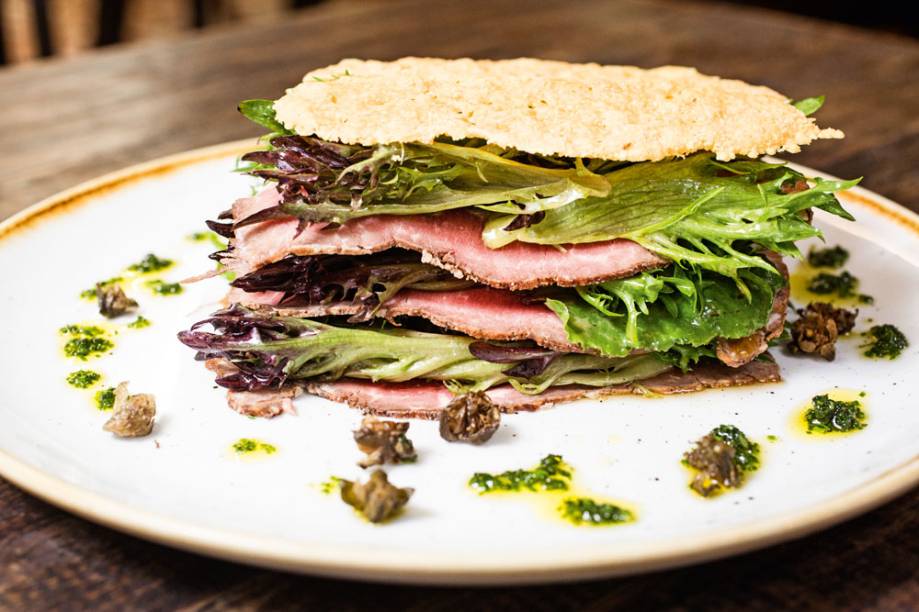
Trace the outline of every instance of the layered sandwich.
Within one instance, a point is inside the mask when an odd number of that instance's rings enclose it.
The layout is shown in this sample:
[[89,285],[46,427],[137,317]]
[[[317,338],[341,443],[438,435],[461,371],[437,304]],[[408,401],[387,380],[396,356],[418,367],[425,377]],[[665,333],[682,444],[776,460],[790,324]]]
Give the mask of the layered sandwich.
[[268,130],[258,147],[241,157],[240,170],[264,181],[258,194],[240,199],[207,225],[228,240],[228,248],[211,256],[233,275],[225,308],[178,335],[229,389],[230,406],[245,414],[269,416],[292,409],[291,398],[304,391],[379,414],[432,417],[462,393],[483,392],[504,411],[531,409],[555,402],[625,393],[665,394],[781,380],[779,369],[766,350],[783,336],[789,284],[783,258],[799,256],[796,241],[821,234],[810,222],[813,208],[851,220],[833,194],[855,183],[808,177],[762,155],[794,151],[818,138],[842,138],[838,130],[819,128],[810,116],[821,100],[792,101],[773,90],[673,66],[653,69],[533,60],[484,61],[406,58],[393,62],[349,60],[310,73],[278,101],[252,100],[240,104],[242,113]]

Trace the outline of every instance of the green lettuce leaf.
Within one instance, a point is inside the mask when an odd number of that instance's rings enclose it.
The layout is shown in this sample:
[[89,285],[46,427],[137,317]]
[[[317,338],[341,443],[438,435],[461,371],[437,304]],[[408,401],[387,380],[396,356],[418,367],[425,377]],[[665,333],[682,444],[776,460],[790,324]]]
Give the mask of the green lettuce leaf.
[[624,313],[615,311],[621,304],[625,309],[627,318],[626,325],[626,336],[630,342],[637,343],[637,324],[639,315],[650,315],[649,306],[659,299],[672,316],[677,316],[679,311],[678,302],[679,296],[672,296],[677,291],[684,299],[696,304],[699,293],[694,282],[688,279],[682,269],[676,268],[671,276],[665,275],[659,272],[644,272],[629,278],[608,281],[594,286],[575,288],[580,297],[604,314],[611,317],[621,317]]
[[546,303],[562,320],[569,339],[586,350],[597,350],[604,356],[619,357],[628,355],[635,350],[646,350],[661,353],[676,350],[678,365],[685,368],[692,361],[696,361],[706,353],[683,350],[687,347],[706,347],[718,338],[734,339],[747,336],[765,325],[771,312],[774,295],[785,284],[782,276],[757,269],[742,270],[739,274],[750,295],[744,295],[732,280],[713,273],[698,273],[694,276],[675,268],[668,271],[641,274],[634,282],[616,281],[581,289],[578,295],[549,299]]
[[825,96],[819,96],[815,97],[811,97],[792,102],[792,105],[807,116],[811,115],[818,111],[821,108],[825,101]]
[[573,205],[547,211],[539,223],[511,231],[503,230],[504,222],[492,222],[486,226],[484,237],[488,246],[499,247],[513,240],[541,244],[589,243],[618,238],[628,238],[673,261],[712,271],[734,279],[743,293],[747,293],[737,271],[747,268],[759,268],[775,274],[775,269],[759,256],[742,248],[742,244],[753,243],[786,256],[800,256],[793,242],[821,234],[801,214],[807,208],[819,208],[847,219],[854,219],[838,203],[833,192],[853,186],[859,181],[830,181],[815,178],[810,189],[786,194],[785,186],[804,179],[801,174],[782,165],[750,160],[720,163],[704,152],[679,160],[635,164],[605,175],[612,187],[608,196],[591,198]]
[[703,346],[695,347],[687,345],[675,345],[669,352],[658,354],[661,359],[666,362],[678,367],[684,372],[688,371],[703,358],[717,359],[716,351],[713,344]]
[[553,360],[543,373],[526,380],[510,378],[509,383],[522,393],[532,395],[538,394],[553,386],[578,385],[597,387],[609,386],[644,380],[668,370],[674,365],[671,359],[666,359],[661,355],[651,354],[631,356],[623,359],[617,364],[612,366],[600,356],[569,354]]
[[263,99],[243,100],[238,106],[239,112],[253,122],[266,128],[271,132],[275,134],[290,134],[294,133],[285,127],[276,118],[274,107],[274,101]]

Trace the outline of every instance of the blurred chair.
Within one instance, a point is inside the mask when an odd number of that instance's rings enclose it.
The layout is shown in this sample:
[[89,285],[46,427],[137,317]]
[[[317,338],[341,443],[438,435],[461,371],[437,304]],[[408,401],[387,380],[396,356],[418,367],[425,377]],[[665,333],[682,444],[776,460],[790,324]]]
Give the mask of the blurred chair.
[[3,19],[3,7],[0,3],[0,65],[6,64],[6,54],[5,52],[6,46],[4,38]]
[[[113,44],[120,42],[124,18],[125,0],[101,0],[99,10],[99,25],[98,34],[96,40],[96,46],[103,46]],[[197,0],[193,2],[196,10],[203,3]]]
[[33,12],[36,24],[36,30],[38,41],[40,56],[47,57],[52,55],[52,48],[49,19],[48,18],[48,9],[46,0],[33,0]]
[[[13,54],[9,45],[22,44],[22,40],[27,40],[31,49],[28,56],[49,57],[61,51],[55,45],[55,31],[52,27],[55,9],[65,8],[53,0],[20,0],[19,11],[4,11],[4,0],[0,0],[0,65],[16,59],[17,55],[22,57],[23,53]],[[67,0],[74,3],[65,7],[72,10],[76,4],[89,11],[95,11],[96,17],[90,20],[97,34],[86,44],[100,46],[116,44],[124,41],[125,20],[132,5],[139,4],[130,0],[83,0],[82,4],[75,0]],[[184,27],[200,29],[219,21],[228,21],[225,17],[239,1],[225,0],[171,0],[177,5],[181,5],[188,18]],[[281,0],[272,10],[277,11],[279,5],[282,10],[298,9],[317,4],[323,0]],[[17,36],[6,36],[8,27],[20,28],[28,31],[16,32]],[[74,27],[68,21],[66,27]],[[164,4],[169,0],[159,0]],[[224,19],[214,19],[221,15]],[[58,19],[67,21],[58,15]]]
[[[125,11],[125,4],[131,0],[101,0],[100,10],[99,34],[97,40],[97,46],[104,46],[121,42],[121,34],[124,23]],[[187,0],[191,7],[191,27],[201,30],[210,24],[209,16],[221,12],[223,0]],[[287,0],[288,7],[294,9],[304,8],[313,5],[318,4],[323,0]]]

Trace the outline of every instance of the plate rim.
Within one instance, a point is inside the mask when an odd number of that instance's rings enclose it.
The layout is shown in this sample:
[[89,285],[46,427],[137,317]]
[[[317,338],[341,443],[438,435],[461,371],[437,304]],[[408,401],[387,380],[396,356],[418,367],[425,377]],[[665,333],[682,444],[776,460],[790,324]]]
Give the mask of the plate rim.
[[[686,536],[649,544],[629,544],[600,553],[559,555],[556,551],[551,557],[535,558],[530,554],[490,561],[475,557],[433,558],[423,553],[365,548],[346,548],[249,535],[229,530],[216,529],[151,512],[88,490],[47,473],[0,449],[0,476],[26,492],[68,512],[126,534],[187,551],[258,566],[331,577],[408,584],[497,585],[561,582],[641,573],[719,559],[806,536],[873,509],[919,485],[919,456],[890,468],[870,482],[848,490],[818,504],[757,522],[730,527],[700,544],[695,537]],[[98,195],[148,178],[245,151],[257,141],[251,138],[228,142],[165,156],[96,177],[53,195],[0,222],[0,241],[56,212],[63,212]],[[856,187],[846,194],[919,235],[919,214],[867,189]],[[794,163],[790,164],[813,175],[830,176]]]

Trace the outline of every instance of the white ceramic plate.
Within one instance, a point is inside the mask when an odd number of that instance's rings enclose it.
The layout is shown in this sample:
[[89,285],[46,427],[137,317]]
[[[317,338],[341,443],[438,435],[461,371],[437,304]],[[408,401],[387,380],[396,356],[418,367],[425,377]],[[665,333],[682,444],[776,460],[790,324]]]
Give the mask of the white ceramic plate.
[[[506,418],[497,436],[483,448],[440,442],[433,422],[417,421],[410,426],[420,462],[389,469],[392,482],[417,489],[404,516],[378,527],[362,521],[334,495],[324,495],[317,486],[331,475],[359,477],[351,431],[361,419],[359,413],[313,396],[297,400],[298,415],[256,421],[230,411],[210,375],[175,338],[175,332],[210,310],[226,287],[220,277],[192,286],[183,295],[165,298],[135,290],[153,326],[139,331],[119,327],[114,353],[86,364],[104,374],[106,384],[129,379],[133,392],[154,392],[160,412],[152,437],[120,441],[100,429],[107,416],[91,406],[91,392],[71,389],[63,378],[82,364],[63,358],[57,329],[66,323],[99,321],[92,303],[77,299],[79,292],[150,252],[179,261],[165,276],[172,281],[209,268],[209,246],[185,238],[250,188],[248,179],[230,173],[235,156],[251,145],[234,143],[153,162],[93,181],[37,205],[0,225],[0,263],[5,287],[0,303],[4,331],[0,362],[0,474],[28,491],[84,517],[145,538],[219,557],[302,572],[389,581],[455,583],[523,583],[631,573],[715,558],[798,537],[863,512],[911,488],[919,479],[919,380],[919,218],[900,206],[859,188],[841,198],[860,221],[850,225],[818,215],[829,242],[842,244],[853,253],[848,267],[877,301],[859,316],[898,325],[914,343],[898,361],[872,361],[859,355],[858,338],[844,341],[833,364],[778,355],[785,383],[656,399],[629,397],[581,402]],[[471,473],[531,466],[550,451],[561,454],[574,467],[577,490],[622,502],[637,512],[636,523],[604,528],[575,527],[552,517],[553,503],[529,496],[480,497],[465,486]],[[706,501],[691,494],[679,457],[691,442],[721,423],[734,423],[763,446],[763,466],[741,490]],[[838,387],[866,392],[870,426],[855,435],[824,440],[796,432],[790,422],[810,397]],[[240,459],[229,448],[242,436],[274,443],[279,452],[260,459]]]

